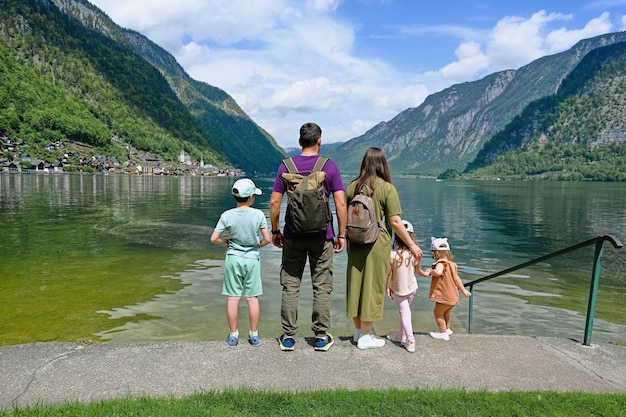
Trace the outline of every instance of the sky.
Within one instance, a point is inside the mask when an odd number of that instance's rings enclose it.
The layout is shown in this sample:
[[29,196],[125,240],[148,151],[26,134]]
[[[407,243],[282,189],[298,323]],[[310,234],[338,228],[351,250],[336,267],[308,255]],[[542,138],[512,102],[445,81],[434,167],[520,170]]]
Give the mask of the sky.
[[342,142],[361,135],[381,122],[388,121],[406,109],[419,106],[427,96],[459,83],[477,80],[500,70],[520,68],[538,58],[567,50],[580,40],[608,33],[626,30],[626,0],[531,0],[519,1],[485,0],[431,1],[409,0],[90,0],[120,26],[139,32],[172,54],[190,76],[226,91],[257,124],[270,133],[282,148],[298,147],[299,128],[305,122],[317,122],[322,128],[322,143]]

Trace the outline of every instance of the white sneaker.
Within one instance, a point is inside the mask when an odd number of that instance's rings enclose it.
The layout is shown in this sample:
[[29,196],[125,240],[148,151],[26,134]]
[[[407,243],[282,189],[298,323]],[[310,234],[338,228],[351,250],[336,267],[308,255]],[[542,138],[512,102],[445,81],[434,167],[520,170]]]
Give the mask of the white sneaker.
[[433,338],[448,341],[449,339],[449,337],[447,333],[431,332],[428,334]]
[[395,331],[387,334],[386,337],[389,340],[393,342],[404,343],[402,344],[406,343],[406,336],[399,331]]
[[414,353],[415,351],[415,341],[411,341],[413,342],[406,342],[404,345],[407,351],[411,353]]
[[449,336],[453,334],[453,331],[451,329],[447,329],[446,332],[447,335]]
[[[355,329],[355,331],[353,337],[353,341],[354,343],[358,343],[359,338],[362,336],[360,329]],[[373,336],[375,336],[375,330],[373,326],[372,327],[369,334]]]
[[364,335],[359,338],[356,346],[360,349],[371,349],[380,348],[385,345],[385,339],[378,338],[368,334],[369,335]]

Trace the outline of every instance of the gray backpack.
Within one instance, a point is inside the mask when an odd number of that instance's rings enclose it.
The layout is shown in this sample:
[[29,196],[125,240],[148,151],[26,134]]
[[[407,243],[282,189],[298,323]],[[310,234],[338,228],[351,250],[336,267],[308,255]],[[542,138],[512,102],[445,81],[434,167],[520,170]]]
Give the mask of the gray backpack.
[[305,236],[325,236],[327,226],[332,220],[332,216],[328,198],[324,191],[324,182],[327,175],[322,169],[328,158],[320,156],[311,172],[307,176],[299,172],[292,159],[288,158],[283,160],[288,172],[281,175],[287,187],[287,205],[285,219],[286,223],[294,234]]
[[377,219],[374,201],[372,197],[376,188],[380,184],[376,184],[370,193],[364,192],[366,187],[370,191],[370,186],[364,186],[359,193],[354,196],[348,203],[346,237],[351,242],[361,244],[370,244],[376,241],[380,232],[380,227]]

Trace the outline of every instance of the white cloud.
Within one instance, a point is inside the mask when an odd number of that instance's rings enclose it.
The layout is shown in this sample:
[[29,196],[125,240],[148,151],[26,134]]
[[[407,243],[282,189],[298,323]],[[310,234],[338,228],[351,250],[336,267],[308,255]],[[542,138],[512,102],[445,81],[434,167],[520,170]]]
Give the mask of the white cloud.
[[568,20],[572,17],[557,13],[549,13],[543,10],[533,14],[529,19],[518,17],[505,17],[498,22],[491,34],[487,50],[491,66],[499,69],[508,68],[516,68],[546,54],[545,36],[544,32],[547,25],[551,22],[557,20]]
[[484,45],[479,39],[462,42],[455,52],[457,60],[443,67],[437,71],[426,73],[431,76],[439,76],[445,79],[458,82],[467,80],[505,69],[511,68],[516,69],[538,58],[568,49],[581,39],[597,36],[612,31],[612,25],[607,12],[589,21],[583,29],[567,29],[563,27],[556,29],[550,29],[550,24],[557,21],[570,21],[573,16],[556,13],[548,13],[543,10],[533,14],[528,20],[518,16],[508,16],[499,20],[494,28],[490,32]]
[[482,52],[480,44],[473,41],[469,41],[461,44],[454,53],[458,60],[445,66],[436,72],[428,72],[429,76],[438,75],[447,80],[467,80],[472,78],[479,72],[485,69],[489,66],[489,58],[486,54]]
[[231,0],[227,1],[217,0],[179,0],[175,1],[165,0],[101,0],[92,2],[106,11],[114,21],[124,27],[128,27],[138,31],[169,51],[173,53],[180,47],[181,41],[185,35],[190,36],[197,41],[206,39],[218,44],[227,45],[243,41],[253,41],[262,39],[264,33],[290,19],[296,13],[287,0]]
[[395,91],[389,92],[389,94],[384,96],[380,96],[374,99],[373,103],[375,107],[388,111],[393,111],[394,113],[398,113],[411,107],[416,107],[420,105],[429,94],[428,88],[424,85],[411,85]]
[[562,51],[572,46],[580,40],[597,36],[601,34],[607,33],[612,30],[612,24],[610,20],[610,16],[608,12],[604,12],[600,16],[589,21],[582,30],[569,30],[565,28],[561,28],[548,34],[546,41],[550,52]]
[[275,92],[261,107],[262,110],[273,111],[284,115],[291,111],[302,112],[309,112],[330,109],[334,102],[342,96],[349,93],[347,88],[336,85],[332,85],[328,79],[323,77],[309,80],[300,80],[295,82],[283,89]]
[[335,11],[339,4],[339,0],[307,0],[307,4],[308,8],[318,11]]

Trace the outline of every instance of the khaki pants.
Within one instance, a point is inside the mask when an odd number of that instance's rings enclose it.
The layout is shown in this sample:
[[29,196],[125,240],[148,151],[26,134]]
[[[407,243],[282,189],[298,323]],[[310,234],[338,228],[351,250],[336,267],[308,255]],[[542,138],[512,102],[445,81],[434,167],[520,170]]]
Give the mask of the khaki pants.
[[333,287],[333,241],[315,238],[295,237],[283,240],[282,266],[280,274],[280,280],[282,287],[281,310],[281,318],[283,330],[286,335],[294,336],[298,330],[298,298],[306,261],[309,261],[313,293],[312,330],[317,334],[325,334],[330,326],[330,298]]

